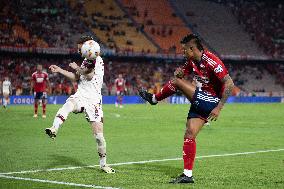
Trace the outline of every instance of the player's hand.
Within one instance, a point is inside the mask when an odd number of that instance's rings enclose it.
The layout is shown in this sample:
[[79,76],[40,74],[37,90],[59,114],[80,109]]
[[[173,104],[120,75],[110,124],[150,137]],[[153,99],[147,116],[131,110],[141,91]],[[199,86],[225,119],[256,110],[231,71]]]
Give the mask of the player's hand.
[[60,72],[61,68],[59,66],[55,65],[51,65],[49,68],[53,73],[56,73]]
[[184,72],[182,68],[177,68],[174,73],[174,76],[178,78],[181,78],[181,80],[184,76]]
[[75,70],[79,67],[75,62],[73,62],[69,64],[70,67]]
[[213,121],[216,121],[220,113],[221,109],[218,105],[217,107],[214,108],[209,115],[210,116],[206,119]]

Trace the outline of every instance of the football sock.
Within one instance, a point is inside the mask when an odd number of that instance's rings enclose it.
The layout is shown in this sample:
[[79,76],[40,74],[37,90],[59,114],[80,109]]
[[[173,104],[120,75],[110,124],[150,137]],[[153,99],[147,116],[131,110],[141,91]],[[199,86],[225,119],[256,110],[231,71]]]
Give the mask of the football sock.
[[97,145],[97,149],[99,156],[100,160],[99,162],[101,167],[105,166],[106,164],[106,143],[105,139],[103,135],[103,133],[98,133],[94,135],[94,136],[96,140]]
[[38,110],[38,103],[35,102],[34,105],[34,114],[37,114]]
[[183,152],[184,168],[184,174],[189,177],[192,176],[192,171],[194,163],[196,152],[196,144],[195,139],[184,138]]
[[42,106],[43,115],[47,114],[46,113],[46,103],[43,103]]
[[71,101],[67,101],[58,111],[55,118],[54,117],[53,127],[57,130],[58,130],[60,126],[67,118],[69,114],[70,113],[74,110],[75,106],[74,105]]
[[3,105],[6,106],[7,106],[7,101],[4,97],[3,99]]
[[192,175],[192,170],[184,169],[184,174],[189,177],[193,176]]
[[176,93],[176,88],[174,84],[173,85],[171,81],[168,82],[168,83],[164,85],[160,92],[152,96],[155,96],[153,100],[157,99],[155,100],[160,101]]

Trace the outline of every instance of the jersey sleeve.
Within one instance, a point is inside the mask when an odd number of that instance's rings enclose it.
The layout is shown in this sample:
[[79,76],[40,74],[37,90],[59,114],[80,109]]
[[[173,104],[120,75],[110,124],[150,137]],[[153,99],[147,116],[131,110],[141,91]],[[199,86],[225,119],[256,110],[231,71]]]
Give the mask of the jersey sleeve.
[[188,62],[185,62],[183,66],[181,68],[183,69],[184,75],[189,75],[192,71],[192,66],[190,62],[191,61],[186,61]]
[[96,63],[95,74],[100,75],[104,75],[104,63],[102,58],[101,57],[97,57],[95,63]]
[[49,74],[45,73],[45,80],[48,81],[49,79],[48,75]]
[[221,60],[217,58],[212,58],[209,62],[208,64],[215,76],[221,81],[228,73],[228,72],[225,66]]
[[96,60],[89,60],[85,59],[83,63],[86,68],[90,69],[94,69],[95,68]]
[[35,73],[33,73],[32,76],[32,81],[35,81],[36,79]]

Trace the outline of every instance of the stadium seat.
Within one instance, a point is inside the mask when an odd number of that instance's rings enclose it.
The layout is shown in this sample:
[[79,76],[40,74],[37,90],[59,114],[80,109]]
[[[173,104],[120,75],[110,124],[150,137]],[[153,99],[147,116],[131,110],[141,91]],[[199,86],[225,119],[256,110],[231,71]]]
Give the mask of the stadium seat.
[[165,0],[157,0],[153,1],[149,0],[119,0],[128,12],[131,17],[139,24],[144,26],[144,30],[147,34],[149,36],[163,49],[163,52],[167,53],[170,51],[174,52],[181,53],[181,47],[179,43],[182,37],[192,32],[178,16],[174,12],[169,2]]

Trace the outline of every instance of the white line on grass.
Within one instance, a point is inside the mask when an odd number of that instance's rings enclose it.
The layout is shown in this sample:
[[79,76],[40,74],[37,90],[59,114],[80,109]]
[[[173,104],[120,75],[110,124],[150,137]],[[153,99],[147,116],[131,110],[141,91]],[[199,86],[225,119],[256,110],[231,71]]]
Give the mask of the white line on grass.
[[[0,175],[22,174],[28,173],[32,173],[48,171],[57,171],[68,170],[84,168],[90,168],[97,167],[100,165],[91,165],[87,166],[83,166],[71,167],[60,168],[42,169],[34,170],[20,171],[14,172],[0,173]],[[224,154],[208,155],[201,156],[195,157],[198,159],[216,157],[220,157],[233,156],[244,155],[262,153],[275,152],[284,151],[284,147],[283,149],[281,149],[264,150],[249,152],[231,153]],[[109,165],[114,166],[126,165],[137,164],[141,164],[157,162],[173,161],[177,160],[181,160],[183,158],[172,158],[168,159],[164,159],[150,160],[131,162],[126,162],[109,164]]]
[[12,179],[17,180],[21,180],[37,182],[46,183],[58,184],[63,185],[74,186],[90,188],[105,189],[117,189],[119,188],[108,187],[92,185],[82,184],[66,182],[58,181],[47,180],[39,179],[29,178],[19,177],[3,175],[0,174],[0,178]]

